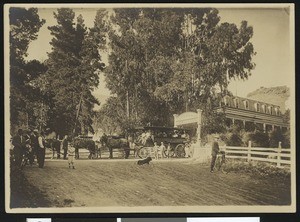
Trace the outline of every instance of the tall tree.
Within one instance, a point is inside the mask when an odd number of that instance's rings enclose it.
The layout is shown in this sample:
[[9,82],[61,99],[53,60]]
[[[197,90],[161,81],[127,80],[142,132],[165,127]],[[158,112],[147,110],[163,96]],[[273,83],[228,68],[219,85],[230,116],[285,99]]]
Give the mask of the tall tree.
[[85,26],[83,18],[80,14],[74,24],[75,14],[73,10],[68,8],[63,8],[58,10],[54,14],[58,24],[54,26],[48,27],[53,37],[51,42],[52,50],[47,61],[48,70],[47,75],[47,79],[49,83],[54,105],[51,110],[52,126],[58,133],[63,134],[74,132],[79,133],[88,129],[92,130],[91,126],[93,113],[93,108],[94,104],[100,104],[91,92],[99,85],[99,71],[104,69],[104,64],[102,63],[99,50],[104,47],[105,43],[104,37],[106,31],[102,20],[106,14],[101,10],[96,15],[97,23],[89,32]]
[[[217,9],[209,8],[191,9],[141,8],[139,9],[116,9],[112,20],[114,29],[109,33],[111,52],[109,56],[109,65],[105,73],[107,85],[111,92],[119,98],[126,110],[127,117],[125,122],[166,125],[171,124],[170,119],[173,113],[178,113],[188,110],[194,111],[198,108],[203,109],[206,116],[210,115],[213,105],[220,95],[229,93],[227,88],[229,83],[232,79],[247,79],[255,65],[251,60],[255,54],[253,46],[250,40],[253,34],[253,29],[243,20],[239,29],[235,24],[225,23],[220,23],[220,18]],[[213,125],[210,117],[205,120],[206,125]]]
[[[23,59],[27,56],[27,50],[30,42],[37,38],[38,32],[41,27],[45,22],[45,20],[39,18],[38,11],[36,8],[31,8],[27,9],[19,7],[11,7],[9,10],[9,14],[10,36],[9,42],[10,50],[10,111],[11,133],[15,133],[14,132],[18,126],[28,126],[28,121],[30,113],[27,105],[30,101],[27,95],[31,90],[31,86],[29,83],[32,79],[36,77],[34,71],[27,72],[31,69],[26,69],[27,62]],[[32,64],[28,64],[28,66],[32,66]]]

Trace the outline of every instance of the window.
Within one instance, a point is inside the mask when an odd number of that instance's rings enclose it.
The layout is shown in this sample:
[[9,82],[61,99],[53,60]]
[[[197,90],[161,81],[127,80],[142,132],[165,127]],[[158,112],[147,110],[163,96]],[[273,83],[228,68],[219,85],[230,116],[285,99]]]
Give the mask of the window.
[[277,106],[275,109],[275,115],[279,115],[280,113],[279,108]]
[[264,103],[262,106],[262,110],[265,114],[267,112],[266,105]]
[[255,108],[257,112],[260,112],[260,104],[259,103],[255,103]]
[[224,97],[224,105],[227,106],[228,106],[228,98],[226,97]]
[[239,100],[238,99],[234,99],[234,104],[235,108],[239,108]]
[[269,106],[269,114],[273,115],[273,107],[271,106]]
[[249,107],[249,102],[246,100],[244,100],[244,105],[245,109],[247,109],[248,111]]

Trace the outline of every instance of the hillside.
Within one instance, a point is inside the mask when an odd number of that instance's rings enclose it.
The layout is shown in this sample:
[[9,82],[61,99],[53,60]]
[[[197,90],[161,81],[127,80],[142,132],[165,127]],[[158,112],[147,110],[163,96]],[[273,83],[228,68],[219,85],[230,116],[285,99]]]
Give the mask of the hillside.
[[287,108],[287,103],[289,99],[290,95],[290,91],[288,87],[286,86],[280,86],[276,87],[271,87],[269,88],[261,87],[258,89],[252,92],[247,95],[247,98],[264,102],[269,103],[280,106],[281,112],[284,113]]

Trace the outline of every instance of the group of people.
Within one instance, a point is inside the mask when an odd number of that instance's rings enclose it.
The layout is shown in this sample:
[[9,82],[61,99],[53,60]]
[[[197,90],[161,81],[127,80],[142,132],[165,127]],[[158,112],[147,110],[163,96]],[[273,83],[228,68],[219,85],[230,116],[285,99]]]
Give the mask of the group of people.
[[[35,158],[39,168],[43,168],[45,163],[46,148],[47,144],[44,131],[39,132],[37,129],[25,131],[26,130],[19,129],[16,135],[12,138],[13,152],[14,159],[15,163],[18,167],[22,167],[22,166],[27,164],[31,165],[31,166],[35,164]],[[65,135],[62,141],[55,141],[59,143],[59,149],[56,148],[58,158],[60,158],[60,151],[62,147],[63,153],[63,159],[68,159],[69,168],[75,169],[74,163],[75,161],[75,149],[72,142],[71,137]],[[51,144],[52,149],[54,150],[54,146]]]
[[13,151],[14,156],[16,165],[21,167],[23,163],[22,162],[24,157],[27,157],[30,165],[33,165],[36,157],[39,168],[43,168],[44,167],[45,155],[45,136],[44,132],[40,132],[36,129],[28,132],[24,131],[20,128],[17,133],[12,139],[12,145],[14,146]]
[[154,142],[153,151],[155,159],[163,158],[164,157],[164,153],[163,153],[166,149],[165,144],[164,146],[164,142],[161,142],[160,146],[159,144],[158,146],[157,142]]
[[[38,167],[43,169],[45,161],[45,151],[46,147],[45,134],[43,131],[40,132],[36,129],[29,131],[24,131],[21,129],[19,129],[16,135],[12,138],[13,152],[15,162],[17,166],[21,167],[25,156],[31,166],[34,164],[35,158],[37,159]],[[61,142],[61,147],[63,150],[63,159],[68,159],[69,168],[75,169],[75,157],[76,151],[74,147],[73,141],[70,136],[69,138],[66,134]],[[164,158],[165,153],[166,158],[169,158],[171,153],[172,148],[170,142],[166,147],[164,142],[161,142],[159,146],[157,142],[154,142],[151,152],[154,155],[155,159]],[[219,142],[219,137],[215,135],[215,139],[212,145],[212,156],[210,170],[212,172],[214,172],[215,165],[218,154],[222,153],[222,162],[225,162],[225,152],[221,153],[219,147],[218,140]],[[103,146],[107,145],[107,137],[105,133],[101,138],[100,141]],[[150,134],[142,136],[141,138],[145,139],[143,142],[146,143],[146,137],[147,138],[152,138]],[[134,144],[134,142],[130,140],[131,143]],[[112,151],[110,155],[112,156]]]

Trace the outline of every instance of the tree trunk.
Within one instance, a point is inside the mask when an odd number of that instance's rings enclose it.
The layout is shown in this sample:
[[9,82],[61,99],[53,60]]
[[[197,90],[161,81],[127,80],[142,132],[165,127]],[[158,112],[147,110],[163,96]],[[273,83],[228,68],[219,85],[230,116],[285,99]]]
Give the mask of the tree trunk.
[[129,111],[130,113],[129,104],[129,91],[127,88],[126,97],[126,112],[128,120],[130,118],[130,114]]
[[76,129],[77,123],[77,122],[79,115],[82,101],[83,93],[81,93],[79,102],[78,107],[76,114],[75,124],[74,127],[73,132],[74,134]]

